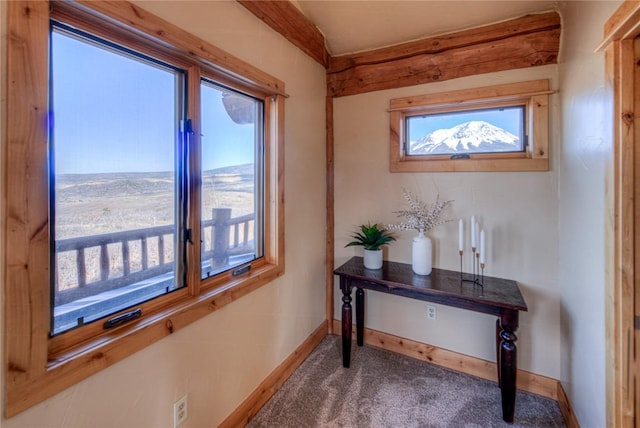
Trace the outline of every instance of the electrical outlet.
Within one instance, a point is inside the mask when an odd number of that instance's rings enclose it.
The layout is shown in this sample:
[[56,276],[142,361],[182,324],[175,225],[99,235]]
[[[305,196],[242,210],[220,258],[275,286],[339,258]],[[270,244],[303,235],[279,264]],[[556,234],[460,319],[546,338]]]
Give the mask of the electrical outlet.
[[187,393],[184,396],[174,403],[173,411],[174,417],[174,428],[176,428],[187,419],[188,415],[188,408]]
[[427,305],[427,318],[430,320],[436,320],[436,307],[432,305]]

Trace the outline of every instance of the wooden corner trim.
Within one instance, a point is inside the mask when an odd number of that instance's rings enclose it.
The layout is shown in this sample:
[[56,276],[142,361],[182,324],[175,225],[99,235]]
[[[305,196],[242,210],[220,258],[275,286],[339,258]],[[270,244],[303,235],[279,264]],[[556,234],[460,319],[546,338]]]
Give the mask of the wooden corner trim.
[[323,321],[305,341],[270,374],[266,377],[250,395],[219,425],[219,428],[230,428],[244,426],[248,423],[291,375],[319,344],[327,335],[327,322]]

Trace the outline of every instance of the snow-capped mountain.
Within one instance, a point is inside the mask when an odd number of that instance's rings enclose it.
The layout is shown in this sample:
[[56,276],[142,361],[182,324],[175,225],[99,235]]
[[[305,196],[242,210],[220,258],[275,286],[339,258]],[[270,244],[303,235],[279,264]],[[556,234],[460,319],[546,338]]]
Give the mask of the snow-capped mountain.
[[427,154],[446,154],[482,152],[497,152],[518,151],[522,149],[519,138],[507,131],[484,121],[470,121],[448,129],[437,130],[416,140],[410,142],[410,153],[414,155]]

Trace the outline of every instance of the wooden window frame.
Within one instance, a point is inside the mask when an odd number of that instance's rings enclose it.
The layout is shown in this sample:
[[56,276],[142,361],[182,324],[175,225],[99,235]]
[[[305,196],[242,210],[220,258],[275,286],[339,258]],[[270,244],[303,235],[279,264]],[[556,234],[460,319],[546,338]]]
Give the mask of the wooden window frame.
[[[509,171],[549,171],[548,137],[549,95],[554,92],[549,90],[549,80],[540,80],[478,88],[400,98],[390,100],[389,114],[390,118],[390,172],[397,172]],[[404,123],[407,117],[416,115],[466,111],[484,108],[508,107],[515,105],[525,105],[525,133],[528,137],[528,143],[524,152],[510,153],[482,153],[470,154],[469,159],[453,159],[448,155],[439,155],[423,156],[406,154],[404,141],[405,137]]]
[[[128,2],[52,2],[15,0],[7,4],[9,39],[7,45],[7,128],[6,249],[5,301],[5,417],[10,417],[111,365],[262,286],[284,274],[284,99],[284,83],[206,42]],[[254,261],[248,273],[234,278],[230,271],[204,280],[200,278],[200,245],[188,245],[187,254],[190,265],[186,287],[142,304],[143,316],[127,324],[105,331],[98,323],[50,337],[50,307],[49,246],[47,133],[48,107],[48,53],[51,16],[107,39],[126,37],[127,46],[186,65],[189,75],[188,84],[197,95],[202,75],[265,101],[264,132],[265,137],[264,172],[264,256]],[[194,123],[192,147],[196,152],[189,164],[191,196],[189,202],[190,217],[188,225],[194,236],[200,236],[199,96],[188,98],[189,115]]]

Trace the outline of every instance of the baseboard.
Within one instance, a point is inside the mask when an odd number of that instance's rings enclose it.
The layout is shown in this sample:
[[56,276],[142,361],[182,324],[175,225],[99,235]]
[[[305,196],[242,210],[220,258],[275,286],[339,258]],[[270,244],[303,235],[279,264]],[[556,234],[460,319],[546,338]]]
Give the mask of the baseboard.
[[580,425],[575,414],[566,394],[562,386],[561,382],[558,382],[557,387],[558,404],[563,415],[567,428],[580,428]]
[[[365,328],[364,333],[364,340],[367,344],[438,365],[478,377],[497,382],[497,363],[469,356],[412,340]],[[558,380],[521,370],[517,372],[517,389],[537,394],[558,401]],[[341,321],[333,319],[333,330],[337,332],[341,331]]]
[[283,362],[257,386],[257,388],[218,426],[224,428],[244,427],[248,422],[273,395],[327,335],[327,322],[323,321],[321,325]]

